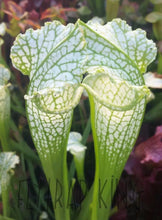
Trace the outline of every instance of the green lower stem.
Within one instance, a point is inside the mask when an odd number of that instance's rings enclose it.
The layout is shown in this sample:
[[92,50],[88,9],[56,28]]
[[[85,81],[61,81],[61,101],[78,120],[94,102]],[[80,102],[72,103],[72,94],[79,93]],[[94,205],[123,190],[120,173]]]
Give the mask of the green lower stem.
[[[112,188],[110,179],[107,182],[107,184],[104,190],[104,199],[106,203],[107,207],[105,207],[105,205],[102,200],[102,194],[100,199],[100,192],[101,192],[105,182],[111,175],[112,171],[108,174],[104,172],[104,167],[101,167],[102,164],[105,164],[99,156],[98,147],[98,143],[96,131],[95,118],[95,105],[93,97],[89,94],[90,103],[91,109],[91,124],[94,142],[95,154],[95,177],[94,182],[91,188],[81,206],[81,211],[77,217],[76,219],[79,220],[97,220],[101,219],[104,220],[108,218],[110,210],[112,197],[111,192]],[[100,178],[101,174],[100,174],[102,171],[102,179]],[[105,199],[105,195],[106,197],[108,199]],[[114,195],[114,191],[113,189],[113,193]]]
[[10,95],[7,87],[5,87],[1,89],[2,95],[1,100],[2,98],[0,105],[1,103],[1,107],[0,122],[0,139],[3,151],[8,151],[10,150],[9,139],[9,131],[10,115]]
[[[108,173],[110,174],[106,173],[105,174],[104,176],[102,172],[102,179],[100,179],[100,183],[99,190],[100,194],[99,199],[99,215],[100,219],[105,220],[107,220],[110,215],[111,209],[112,200],[114,196],[114,194],[116,190],[117,183],[116,182],[116,177],[113,177],[113,172]],[[109,166],[109,164],[106,165]]]
[[3,211],[3,215],[5,216],[9,216],[10,212],[10,209],[9,206],[10,208],[9,203],[9,192],[8,188],[2,191],[2,197]]
[[68,197],[69,189],[68,184],[67,167],[66,160],[66,156],[65,153],[64,155],[64,157],[62,152],[61,154],[56,156],[50,155],[46,162],[41,159],[46,177],[49,184],[50,191],[53,205],[53,207],[55,214],[55,218],[56,220],[60,220],[64,219],[66,220],[70,220],[69,204],[70,202],[68,204]]
[[95,126],[95,110],[93,98],[89,93],[89,97],[91,109],[91,126],[93,135],[95,151],[95,159],[96,163],[95,168],[95,177],[94,182],[87,194],[81,205],[81,209],[79,213],[77,213],[77,215],[75,219],[80,220],[98,220],[98,191],[99,167],[99,160],[98,155],[97,138]]
[[0,139],[3,151],[6,152],[6,151],[10,151],[9,138],[9,130],[6,126],[7,122],[5,121],[1,121],[0,124]]
[[[90,94],[89,94],[91,110],[91,120],[93,137],[94,141],[95,155],[96,167],[95,171],[94,188],[93,192],[92,211],[91,220],[97,220],[101,219],[103,220],[107,220],[110,212],[112,197],[114,194],[114,190],[116,189],[112,185],[111,176],[112,178],[112,169],[108,174],[107,171],[107,166],[109,166],[109,164],[107,164],[104,161],[106,157],[102,158],[99,153],[99,145],[96,131],[95,116],[95,105],[93,97],[90,97]],[[112,190],[112,186],[113,188],[113,193]],[[106,164],[106,168],[105,165],[105,163]]]
[[99,164],[98,151],[97,136],[95,126],[95,108],[94,104],[93,97],[92,98],[90,94],[89,95],[91,110],[91,122],[93,137],[94,141],[95,157],[95,176],[94,183],[93,196],[92,207],[92,211],[91,220],[98,220],[98,196],[99,180]]
[[76,214],[75,218],[72,220],[90,220],[91,216],[92,209],[91,208],[92,201],[94,188],[94,185],[92,185],[85,198],[81,204],[80,208],[79,206],[80,211],[77,213]]
[[[4,109],[4,111],[5,111],[3,115],[4,117],[1,116],[0,119],[0,141],[2,146],[3,152],[5,152],[10,151],[9,138],[9,117],[10,117],[8,113],[9,111],[9,109]],[[3,215],[5,216],[9,216],[10,211],[9,198],[9,191],[7,187],[2,193],[3,210]],[[6,102],[10,102],[9,101],[8,91],[6,89],[5,98],[6,98]],[[7,103],[4,107],[9,108],[9,103]]]

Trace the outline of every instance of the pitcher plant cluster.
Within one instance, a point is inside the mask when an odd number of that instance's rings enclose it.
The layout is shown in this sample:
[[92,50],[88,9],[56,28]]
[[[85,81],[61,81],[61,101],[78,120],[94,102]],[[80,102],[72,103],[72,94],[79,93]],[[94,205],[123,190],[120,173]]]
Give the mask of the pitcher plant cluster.
[[[27,115],[31,133],[47,179],[49,183],[55,216],[56,220],[66,219],[89,220],[107,220],[110,214],[111,206],[111,201],[116,189],[116,183],[112,183],[111,178],[119,179],[125,164],[129,156],[137,138],[144,114],[146,104],[150,96],[150,91],[145,85],[143,75],[146,71],[147,67],[155,58],[157,50],[154,43],[146,38],[146,34],[143,30],[139,29],[132,31],[131,27],[124,21],[120,19],[115,19],[104,25],[100,24],[99,20],[92,20],[86,23],[79,20],[74,24],[63,25],[58,21],[48,22],[40,29],[36,30],[28,29],[25,34],[18,35],[11,50],[11,57],[13,65],[25,75],[28,75],[30,79],[27,95],[25,95]],[[94,181],[90,189],[86,192],[85,187],[81,187],[84,197],[80,209],[71,210],[69,206],[69,187],[67,163],[67,150],[73,154],[78,179],[85,179],[84,174],[84,164],[86,147],[81,144],[81,135],[75,132],[70,133],[74,108],[76,107],[80,100],[83,90],[87,92],[90,104],[90,110],[91,124],[94,142],[95,160],[95,172]],[[62,185],[58,188],[58,181]],[[101,196],[101,189],[103,189]]]

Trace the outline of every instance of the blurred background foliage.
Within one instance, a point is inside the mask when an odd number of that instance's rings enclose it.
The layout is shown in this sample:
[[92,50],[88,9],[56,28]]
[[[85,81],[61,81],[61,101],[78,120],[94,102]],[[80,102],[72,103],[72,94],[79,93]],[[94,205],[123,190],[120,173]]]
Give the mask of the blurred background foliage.
[[[19,155],[20,162],[15,171],[15,175],[12,177],[8,191],[8,205],[9,203],[8,217],[18,220],[54,219],[49,191],[45,177],[42,170],[41,165],[32,141],[26,117],[24,98],[29,81],[28,77],[24,76],[20,72],[13,68],[10,58],[10,49],[16,36],[20,33],[24,33],[26,29],[31,28],[38,29],[47,21],[58,20],[65,24],[70,22],[74,22],[79,18],[86,22],[90,19],[96,16],[102,18],[104,23],[118,17],[127,21],[132,27],[132,29],[141,28],[145,30],[148,38],[152,39],[156,42],[158,49],[158,55],[156,60],[149,66],[145,79],[153,94],[153,99],[148,103],[141,131],[135,147],[127,163],[119,184],[113,203],[111,220],[140,219],[144,219],[148,220],[157,219],[162,219],[162,0],[79,0],[0,0],[0,24],[5,24],[5,33],[1,34],[1,25],[0,28],[0,41],[1,45],[0,58],[0,63],[10,70],[11,74],[10,85],[8,88],[10,93],[10,116],[8,126],[9,131],[8,138],[8,142],[9,150]],[[91,127],[89,117],[89,104],[87,98],[83,95],[79,104],[75,109],[72,126],[72,131],[77,131],[83,134],[82,143],[87,145],[85,171],[88,186],[90,186],[93,180],[95,165],[93,146],[93,139],[91,133]],[[74,193],[75,204],[80,204],[82,197],[81,190],[76,182]],[[72,157],[68,154],[69,177],[76,177],[75,169]],[[8,218],[2,217],[4,210],[1,196],[0,199],[0,220],[4,220]],[[1,140],[0,145],[0,152],[4,150]]]

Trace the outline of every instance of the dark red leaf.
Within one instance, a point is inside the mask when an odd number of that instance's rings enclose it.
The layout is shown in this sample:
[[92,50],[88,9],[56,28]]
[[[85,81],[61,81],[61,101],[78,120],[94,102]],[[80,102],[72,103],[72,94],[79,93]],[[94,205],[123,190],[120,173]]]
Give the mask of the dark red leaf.
[[34,10],[33,10],[29,12],[29,16],[28,17],[30,20],[37,21],[39,20],[39,13]]
[[130,176],[131,174],[136,184],[136,187],[137,191],[142,191],[141,198],[140,196],[141,211],[144,218],[149,220],[154,219],[154,216],[159,216],[158,220],[159,219],[162,219],[162,126],[158,126],[156,130],[155,135],[143,142],[136,146],[134,150],[130,156],[125,167],[125,169]]
[[125,209],[123,209],[119,211],[110,218],[110,220],[126,220],[127,218],[127,210]]
[[161,132],[162,128],[160,127],[158,127],[155,135],[150,138],[144,142],[143,142],[136,147],[135,150],[135,155],[139,158],[141,163],[156,163],[158,166],[158,162],[162,167],[162,130]]

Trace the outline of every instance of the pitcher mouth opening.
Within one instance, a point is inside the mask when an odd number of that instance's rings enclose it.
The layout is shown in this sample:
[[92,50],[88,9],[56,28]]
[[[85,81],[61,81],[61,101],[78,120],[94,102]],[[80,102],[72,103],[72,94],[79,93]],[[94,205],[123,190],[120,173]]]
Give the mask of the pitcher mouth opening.
[[80,86],[80,84],[69,83],[65,83],[60,87],[50,88],[46,88],[35,92],[34,91],[32,95],[25,95],[24,98],[28,101],[26,102],[30,101],[41,111],[51,114],[55,113],[56,114],[67,112],[73,109],[78,104],[84,88]]
[[90,95],[91,95],[100,103],[109,108],[113,110],[120,111],[124,111],[131,110],[139,101],[145,97],[147,98],[150,94],[150,91],[145,85],[141,86],[137,86],[133,85],[126,81],[124,81],[118,77],[111,76],[107,73],[103,73],[99,71],[99,72],[92,74],[87,75],[84,79],[82,85]]

